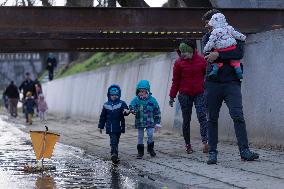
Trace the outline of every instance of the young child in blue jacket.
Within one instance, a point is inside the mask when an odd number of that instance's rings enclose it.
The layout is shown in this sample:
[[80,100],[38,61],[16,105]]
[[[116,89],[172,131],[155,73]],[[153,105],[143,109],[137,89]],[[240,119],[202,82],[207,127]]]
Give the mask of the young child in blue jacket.
[[147,151],[150,155],[150,156],[155,158],[156,154],[154,150],[154,132],[155,130],[159,130],[161,127],[160,123],[161,119],[161,115],[160,110],[158,103],[150,91],[150,85],[149,81],[145,80],[141,80],[137,85],[136,90],[136,95],[130,104],[130,112],[134,114],[135,116],[135,127],[138,131],[138,140],[137,149],[138,153],[137,155],[137,159],[142,159],[142,158],[144,154],[144,130],[146,130],[148,139],[147,142]]
[[120,100],[121,94],[121,90],[119,86],[117,85],[111,85],[108,89],[107,95],[108,99],[108,101],[104,103],[102,111],[100,117],[98,128],[100,129],[100,134],[105,127],[106,129],[106,134],[109,134],[110,138],[111,154],[111,158],[112,162],[116,164],[119,162],[118,153],[118,146],[121,133],[125,133],[125,120],[124,116],[127,116],[129,113],[127,104],[124,101]]

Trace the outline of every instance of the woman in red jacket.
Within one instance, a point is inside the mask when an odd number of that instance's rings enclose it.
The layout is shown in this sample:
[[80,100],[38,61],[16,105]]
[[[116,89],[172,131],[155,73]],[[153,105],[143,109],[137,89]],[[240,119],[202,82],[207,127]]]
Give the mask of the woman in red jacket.
[[193,41],[188,41],[180,44],[178,52],[179,57],[174,64],[172,84],[170,92],[170,99],[169,103],[171,107],[173,107],[174,99],[179,91],[178,99],[181,106],[183,121],[183,134],[186,146],[186,150],[189,154],[193,152],[192,147],[190,141],[190,125],[193,103],[194,103],[196,110],[198,120],[200,124],[200,132],[202,140],[203,146],[203,152],[206,153],[208,152],[207,135],[207,126],[206,109],[204,99],[204,79],[206,71],[206,62],[204,58],[199,55],[195,45]]

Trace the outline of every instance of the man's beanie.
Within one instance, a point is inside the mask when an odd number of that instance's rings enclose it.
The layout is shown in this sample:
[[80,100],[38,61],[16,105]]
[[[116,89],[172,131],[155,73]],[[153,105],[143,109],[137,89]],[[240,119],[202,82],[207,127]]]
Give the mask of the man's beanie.
[[183,53],[185,53],[190,52],[188,53],[193,53],[193,48],[186,44],[186,43],[181,43],[179,46],[179,50]]

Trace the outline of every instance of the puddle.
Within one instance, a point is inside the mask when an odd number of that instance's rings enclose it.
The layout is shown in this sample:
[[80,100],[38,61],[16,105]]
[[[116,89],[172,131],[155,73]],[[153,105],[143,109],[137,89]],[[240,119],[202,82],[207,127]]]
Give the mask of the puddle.
[[48,189],[59,188],[113,188],[117,189],[120,188],[131,189],[136,188],[141,189],[145,188],[150,189],[158,188],[150,184],[140,180],[138,176],[121,167],[113,167],[110,161],[104,161],[96,157],[88,155],[78,148],[57,143],[51,160],[46,160],[44,165],[56,166],[56,170],[40,173],[33,174],[24,172],[23,169],[24,165],[35,162],[35,156],[31,144],[29,134],[23,132],[11,123],[7,123],[0,115],[0,188],[33,188],[40,189],[44,188]]

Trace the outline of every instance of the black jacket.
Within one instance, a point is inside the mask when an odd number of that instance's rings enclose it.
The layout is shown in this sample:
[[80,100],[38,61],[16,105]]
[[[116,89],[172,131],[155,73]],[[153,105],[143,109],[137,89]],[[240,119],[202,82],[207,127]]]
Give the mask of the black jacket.
[[34,82],[31,80],[26,80],[24,81],[23,81],[21,85],[19,87],[20,92],[22,90],[23,90],[23,94],[24,98],[26,97],[26,93],[29,91],[32,92],[33,97],[34,96],[36,95],[36,91]]
[[[237,40],[237,48],[231,51],[223,52],[219,52],[219,58],[215,61],[224,63],[222,67],[219,69],[218,74],[216,79],[210,79],[207,77],[206,76],[206,81],[217,82],[226,83],[224,82],[236,81],[240,81],[237,77],[237,76],[234,69],[230,64],[230,60],[239,60],[243,58],[244,52],[244,42],[240,41]],[[208,33],[203,36],[202,43],[203,47],[205,46],[209,39],[210,33]],[[207,75],[211,72],[212,68],[211,64],[209,63],[207,63],[206,75]],[[241,66],[242,68],[242,63]]]
[[10,84],[6,89],[4,93],[7,97],[8,95],[8,98],[15,98],[19,99],[19,92],[17,86],[13,84]]

